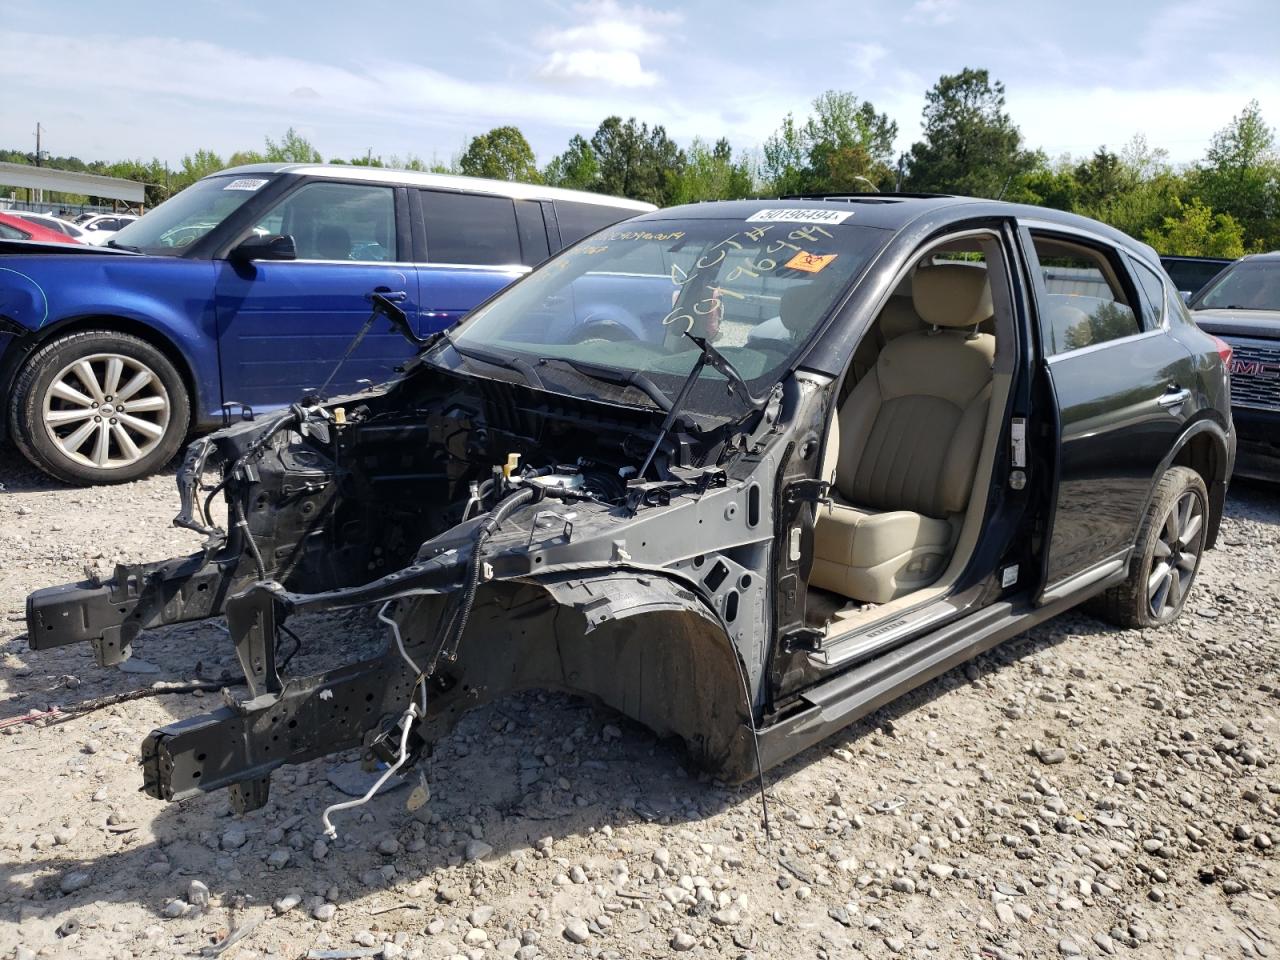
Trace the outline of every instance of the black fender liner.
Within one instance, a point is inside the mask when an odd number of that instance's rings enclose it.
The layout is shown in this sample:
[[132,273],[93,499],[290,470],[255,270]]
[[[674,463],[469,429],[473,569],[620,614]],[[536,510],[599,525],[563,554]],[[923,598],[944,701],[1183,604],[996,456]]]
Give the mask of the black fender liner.
[[[144,789],[152,796],[172,801],[229,786],[237,809],[252,809],[266,802],[271,770],[360,746],[373,762],[375,742],[403,712],[421,682],[427,684],[427,711],[416,732],[419,745],[429,745],[450,731],[465,712],[514,692],[530,689],[558,690],[594,698],[664,736],[679,736],[695,765],[728,782],[743,782],[756,772],[741,662],[719,619],[694,592],[665,574],[609,569],[485,583],[480,588],[455,660],[442,662],[430,676],[418,677],[391,641],[373,658],[278,684],[251,684],[251,699],[229,702],[213,713],[184,720],[153,731],[143,744]],[[457,583],[442,569],[438,583],[401,594],[392,612],[408,655],[421,670],[430,662]],[[249,592],[231,604],[243,618],[262,617],[263,648],[274,629],[269,620],[286,612],[268,590],[253,602]]]

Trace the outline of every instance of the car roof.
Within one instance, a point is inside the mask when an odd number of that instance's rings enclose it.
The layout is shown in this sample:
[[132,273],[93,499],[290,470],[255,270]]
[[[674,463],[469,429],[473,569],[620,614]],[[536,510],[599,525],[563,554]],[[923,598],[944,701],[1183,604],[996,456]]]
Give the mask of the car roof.
[[463,192],[479,192],[521,199],[541,199],[569,201],[645,212],[657,209],[654,204],[608,195],[530,184],[474,177],[342,164],[262,163],[229,168],[211,176],[266,174],[289,174],[334,177],[355,181],[419,186]]
[[952,220],[988,217],[1014,217],[1023,220],[1089,232],[1144,254],[1154,265],[1160,261],[1156,251],[1144,243],[1105,224],[1079,215],[1049,208],[973,197],[926,194],[869,193],[708,202],[664,208],[642,216],[643,220],[692,219],[743,219],[759,211],[776,209],[836,210],[853,214],[847,222],[897,231],[924,217],[943,215]]

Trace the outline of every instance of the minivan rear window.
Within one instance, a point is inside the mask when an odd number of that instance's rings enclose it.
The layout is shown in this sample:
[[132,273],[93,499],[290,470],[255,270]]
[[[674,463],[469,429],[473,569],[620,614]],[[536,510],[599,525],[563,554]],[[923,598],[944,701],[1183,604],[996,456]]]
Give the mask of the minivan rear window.
[[584,203],[556,200],[555,207],[563,246],[568,246],[587,236],[615,223],[639,215],[640,211],[597,204]]
[[522,260],[514,203],[510,198],[477,194],[424,190],[421,194],[427,241],[427,258],[430,263],[503,266],[520,264]]

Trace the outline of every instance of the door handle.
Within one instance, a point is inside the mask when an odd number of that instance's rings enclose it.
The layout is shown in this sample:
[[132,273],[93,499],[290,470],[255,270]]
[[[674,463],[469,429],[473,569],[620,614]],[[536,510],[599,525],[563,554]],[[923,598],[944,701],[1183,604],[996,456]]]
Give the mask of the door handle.
[[1191,391],[1186,388],[1181,388],[1176,385],[1170,385],[1164,394],[1159,397],[1156,401],[1158,405],[1171,410],[1180,406],[1187,401],[1190,396]]
[[379,286],[374,289],[373,293],[379,294],[385,299],[392,302],[402,302],[406,300],[408,295],[405,291],[392,291],[390,287],[384,286]]

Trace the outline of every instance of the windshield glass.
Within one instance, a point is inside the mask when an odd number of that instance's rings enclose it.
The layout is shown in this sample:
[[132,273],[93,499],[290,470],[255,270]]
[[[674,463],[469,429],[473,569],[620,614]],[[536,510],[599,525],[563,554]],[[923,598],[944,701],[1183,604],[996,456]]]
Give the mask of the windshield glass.
[[[758,398],[765,394],[857,275],[890,236],[890,231],[847,223],[851,213],[814,209],[760,211],[745,219],[637,220],[597,233],[553,259],[478,310],[450,332],[450,340],[475,374],[530,379],[530,370],[549,389],[571,389],[640,405],[653,402],[626,377],[639,374],[671,399],[701,353],[686,333],[707,338],[737,370]],[[741,415],[743,407],[728,394],[724,375],[706,366],[689,400],[689,408],[715,416]],[[450,349],[442,343],[432,354],[439,358]]]
[[215,176],[198,181],[119,231],[112,238],[109,245],[151,254],[178,255],[187,247],[216,227],[271,180],[268,176],[241,177],[237,176]]
[[1235,309],[1280,311],[1280,261],[1253,260],[1239,262],[1229,269],[1193,303],[1193,309]]

